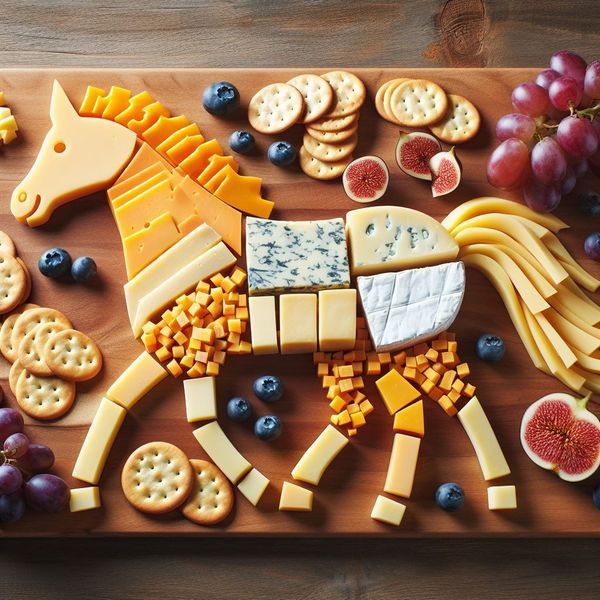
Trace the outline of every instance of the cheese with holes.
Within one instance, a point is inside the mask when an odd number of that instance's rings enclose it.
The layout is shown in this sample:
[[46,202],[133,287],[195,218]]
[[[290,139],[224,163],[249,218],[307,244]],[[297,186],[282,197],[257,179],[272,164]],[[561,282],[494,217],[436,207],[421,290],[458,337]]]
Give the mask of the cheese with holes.
[[295,484],[285,481],[282,486],[279,507],[279,511],[288,511],[307,512],[312,511],[314,493],[312,491],[301,487]]
[[102,398],[96,413],[86,435],[73,469],[72,476],[95,486],[99,480],[114,441],[127,412],[123,407],[106,398]]
[[350,276],[347,250],[343,219],[339,218],[319,221],[278,221],[246,217],[246,251],[248,274],[248,288],[251,295],[265,294],[286,291],[313,291],[329,288],[347,288],[350,284]]
[[399,526],[405,513],[406,507],[405,505],[381,495],[380,494],[377,498],[372,510],[371,518],[378,521],[392,525]]
[[513,485],[505,485],[501,486],[492,486],[488,488],[488,506],[489,510],[508,510],[517,508],[517,504],[516,487]]
[[356,327],[357,295],[355,289],[336,289],[332,290],[320,290],[318,296],[319,349],[324,352],[353,349],[356,341]]
[[250,297],[248,301],[251,335],[251,340],[253,353],[257,355],[264,354],[274,354],[278,353],[278,345],[275,304],[275,296],[261,296],[259,297]]
[[69,508],[70,512],[79,512],[96,509],[101,507],[101,502],[99,488],[95,486],[94,487],[90,487],[71,489],[70,492]]
[[252,468],[246,476],[238,483],[237,488],[248,501],[255,506],[257,505],[269,484],[271,481],[255,468]]
[[204,377],[200,378],[183,380],[187,422],[191,423],[201,421],[213,420],[217,418],[216,380],[215,377]]
[[385,482],[384,487],[384,492],[405,498],[409,498],[412,492],[413,485],[416,468],[420,446],[420,438],[409,435],[398,433],[394,436],[393,446]]
[[282,354],[308,353],[317,351],[318,340],[317,335],[317,294],[287,294],[280,296],[280,345]]
[[177,297],[186,292],[200,281],[205,280],[209,277],[234,265],[236,261],[235,257],[221,241],[201,255],[190,260],[186,266],[174,273],[166,280],[157,282],[157,287],[140,299],[132,328],[136,337],[141,335],[143,325],[152,318],[154,314],[174,303]]
[[145,268],[124,285],[125,296],[130,322],[133,322],[140,300],[162,282],[166,280],[186,266],[190,260],[199,256],[217,244],[221,239],[220,235],[213,229],[206,224],[202,224],[161,254]]
[[510,469],[500,446],[490,423],[478,399],[475,395],[458,413],[458,418],[465,430],[473,446],[486,481],[510,474]]
[[358,288],[369,330],[376,351],[382,352],[399,350],[432,338],[449,328],[457,316],[463,299],[465,287],[465,270],[463,262],[454,262],[435,266],[358,278]]
[[321,478],[327,468],[334,459],[348,443],[349,439],[332,425],[328,425],[305,452],[292,471],[292,477],[296,480],[301,481],[315,485],[318,485]]
[[238,451],[224,433],[217,421],[213,421],[193,431],[193,433],[199,443],[210,458],[232,483],[236,484],[251,470],[252,466]]
[[352,272],[355,276],[431,265],[454,260],[458,254],[459,249],[457,243],[443,226],[433,218],[419,211],[403,207],[393,206],[373,206],[348,212],[346,216],[346,228],[349,240]]
[[142,352],[126,369],[108,389],[106,395],[109,399],[129,410],[143,397],[161,381],[166,377],[167,372],[148,352]]

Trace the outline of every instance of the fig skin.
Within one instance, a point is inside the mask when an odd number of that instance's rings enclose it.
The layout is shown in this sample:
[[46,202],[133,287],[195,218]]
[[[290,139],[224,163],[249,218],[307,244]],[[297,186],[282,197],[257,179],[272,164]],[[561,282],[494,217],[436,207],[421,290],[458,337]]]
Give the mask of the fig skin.
[[[454,146],[448,152],[439,152],[430,159],[429,166],[433,177],[432,186],[432,194],[434,198],[437,197],[446,195],[454,191],[460,184],[462,174],[460,165],[454,151]],[[451,165],[455,172],[456,180],[454,184],[449,186],[445,185],[441,190],[439,189],[440,183],[439,177],[440,169],[443,161],[445,161]]]

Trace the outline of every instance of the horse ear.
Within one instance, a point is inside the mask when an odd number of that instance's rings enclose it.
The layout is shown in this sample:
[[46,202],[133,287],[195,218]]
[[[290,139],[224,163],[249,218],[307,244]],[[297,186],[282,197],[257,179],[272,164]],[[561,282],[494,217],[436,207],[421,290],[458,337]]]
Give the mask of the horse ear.
[[78,118],[80,117],[68,98],[64,90],[57,80],[54,80],[50,105],[50,116],[53,124],[57,124],[74,118]]

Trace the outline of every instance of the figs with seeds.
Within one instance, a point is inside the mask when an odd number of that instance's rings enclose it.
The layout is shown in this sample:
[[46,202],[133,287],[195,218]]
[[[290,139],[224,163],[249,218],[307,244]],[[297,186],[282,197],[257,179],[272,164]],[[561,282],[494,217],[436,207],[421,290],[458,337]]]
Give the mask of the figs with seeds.
[[455,155],[453,146],[448,152],[439,152],[430,159],[429,166],[432,176],[432,191],[433,197],[439,197],[450,193],[458,187],[461,179],[461,168]]
[[433,136],[429,134],[421,132],[414,132],[408,133],[401,131],[396,147],[396,160],[398,165],[403,172],[413,177],[425,180],[432,181],[432,176],[429,164],[431,158],[442,150],[440,142]]
[[349,198],[354,201],[361,203],[368,203],[377,200],[383,196],[387,189],[389,181],[389,172],[386,163],[380,158],[376,156],[365,156],[356,159],[349,164],[344,171],[342,180],[344,189]]
[[531,460],[540,467],[555,472],[561,479],[571,482],[583,481],[595,473],[600,465],[600,420],[586,408],[589,396],[579,399],[565,393],[554,393],[545,396],[533,403],[526,411],[522,419],[520,434],[522,446]]

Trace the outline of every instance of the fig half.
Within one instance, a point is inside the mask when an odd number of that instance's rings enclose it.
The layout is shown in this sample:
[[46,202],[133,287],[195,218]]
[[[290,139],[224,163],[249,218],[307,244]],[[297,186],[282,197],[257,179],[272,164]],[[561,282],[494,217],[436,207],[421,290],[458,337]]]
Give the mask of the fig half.
[[522,419],[520,434],[522,446],[531,460],[540,467],[555,472],[561,479],[571,482],[581,481],[593,475],[600,465],[600,422],[596,416],[586,409],[589,396],[579,399],[565,393],[553,393],[543,397],[535,402],[526,410]]
[[435,137],[429,134],[421,132],[412,132],[408,133],[401,131],[399,137],[396,147],[396,161],[401,170],[408,175],[416,178],[431,181],[432,176],[429,164],[432,157],[441,151],[441,144]]
[[368,203],[377,200],[383,196],[387,189],[389,181],[389,172],[386,163],[380,158],[376,156],[365,156],[356,159],[347,165],[344,171],[342,179],[344,189],[349,198],[354,201],[361,203]]
[[461,179],[461,170],[460,165],[454,153],[454,146],[447,152],[439,152],[432,157],[429,162],[429,166],[432,176],[432,191],[433,197],[437,197],[449,194],[457,188]]

